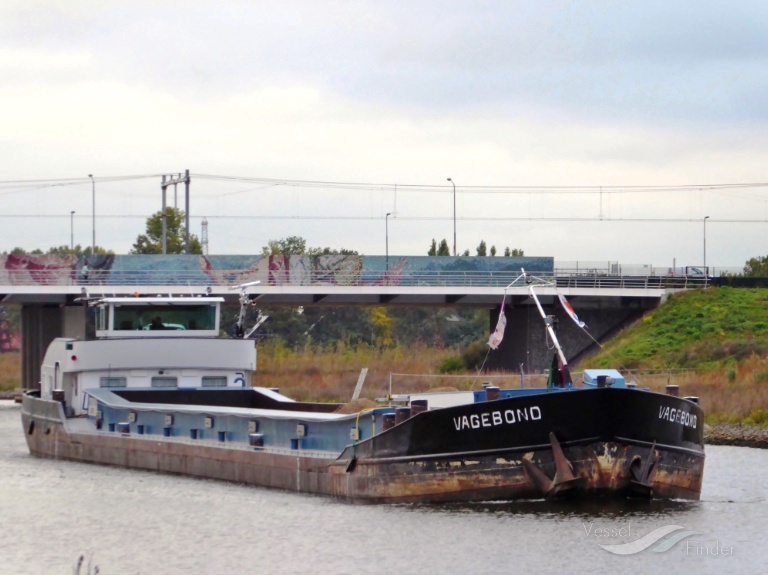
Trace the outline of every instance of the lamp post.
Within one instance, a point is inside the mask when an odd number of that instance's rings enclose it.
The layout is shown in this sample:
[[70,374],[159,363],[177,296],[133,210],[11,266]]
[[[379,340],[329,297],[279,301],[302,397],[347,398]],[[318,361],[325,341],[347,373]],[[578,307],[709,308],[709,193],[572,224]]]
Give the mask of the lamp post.
[[706,223],[710,216],[705,216],[703,219],[703,264],[705,276],[705,278],[708,274],[706,264]]
[[74,253],[74,245],[73,224],[73,217],[75,213],[75,211],[71,211],[70,213],[70,217],[71,221],[70,220],[71,240],[71,251],[73,255]]
[[389,269],[389,263],[388,240],[388,218],[392,213],[387,213],[385,217],[385,242],[386,264],[386,268],[387,274]]
[[92,180],[92,256],[96,257],[95,256],[96,239],[95,226],[95,181],[93,175],[89,173],[88,177]]
[[453,255],[457,256],[456,243],[456,187],[451,177],[446,180],[451,182],[453,186]]

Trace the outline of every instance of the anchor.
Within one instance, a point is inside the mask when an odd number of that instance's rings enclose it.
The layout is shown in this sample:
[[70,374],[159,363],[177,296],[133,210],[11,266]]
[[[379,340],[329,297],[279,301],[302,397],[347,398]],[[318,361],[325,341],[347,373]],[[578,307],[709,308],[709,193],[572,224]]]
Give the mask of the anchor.
[[522,464],[525,471],[531,480],[541,491],[547,499],[562,497],[568,495],[576,488],[583,483],[584,477],[574,477],[571,464],[565,456],[561,447],[554,433],[550,432],[549,437],[552,449],[555,468],[555,474],[553,479],[549,478],[537,465],[526,459],[522,459]]
[[650,477],[658,461],[658,455],[655,448],[655,440],[648,455],[644,460],[638,455],[634,456],[629,466],[630,478],[628,489],[628,497],[635,497],[653,499],[653,488],[650,481]]

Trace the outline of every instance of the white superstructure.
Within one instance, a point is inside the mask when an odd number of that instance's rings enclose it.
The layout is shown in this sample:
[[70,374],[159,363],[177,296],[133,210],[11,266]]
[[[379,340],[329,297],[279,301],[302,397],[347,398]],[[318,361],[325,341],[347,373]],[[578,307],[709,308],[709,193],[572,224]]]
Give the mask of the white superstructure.
[[177,388],[250,387],[252,375],[256,367],[256,353],[254,340],[219,337],[222,297],[158,297],[105,297],[91,303],[90,307],[95,311],[96,339],[86,341],[69,338],[56,338],[49,346],[41,367],[41,397],[49,399],[63,397],[68,415],[75,417],[88,409],[86,389],[99,388]]

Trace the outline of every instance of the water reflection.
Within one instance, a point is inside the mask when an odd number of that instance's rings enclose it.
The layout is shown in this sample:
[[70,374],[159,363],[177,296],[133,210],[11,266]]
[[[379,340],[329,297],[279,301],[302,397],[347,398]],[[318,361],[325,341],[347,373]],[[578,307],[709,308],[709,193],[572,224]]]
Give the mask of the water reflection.
[[417,506],[420,512],[427,511],[445,513],[491,513],[501,515],[519,516],[593,518],[652,517],[660,517],[696,510],[702,504],[696,501],[670,500],[651,500],[607,498],[592,500],[560,500],[556,501],[538,500],[511,502],[489,502],[431,505]]
[[[164,575],[273,572],[282,574],[441,573],[497,574],[502,573],[601,573],[690,571],[702,575],[709,573],[758,573],[768,561],[768,537],[766,530],[768,485],[758,480],[768,472],[768,451],[720,447],[708,448],[702,501],[592,500],[498,502],[430,505],[355,505],[328,498],[150,472],[34,458],[27,451],[18,408],[0,401],[0,516],[12,530],[13,543],[4,552],[2,573],[70,573],[80,554],[92,559],[102,573],[160,573]],[[734,547],[734,557],[691,557],[681,543],[662,554],[649,549],[629,558],[612,555],[601,546],[637,539],[660,527],[672,524],[707,534],[700,541]],[[626,527],[628,538],[605,538],[597,535]]]

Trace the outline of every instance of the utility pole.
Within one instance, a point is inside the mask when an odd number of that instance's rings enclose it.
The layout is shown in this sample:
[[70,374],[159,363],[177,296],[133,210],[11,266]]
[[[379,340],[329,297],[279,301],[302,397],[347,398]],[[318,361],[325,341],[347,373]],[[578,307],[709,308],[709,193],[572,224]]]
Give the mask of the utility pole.
[[386,262],[386,266],[387,274],[389,271],[389,259],[388,236],[388,217],[393,214],[389,213],[386,213],[385,220],[385,244]]
[[95,249],[96,247],[95,214],[95,180],[92,174],[88,175],[92,182],[92,235],[92,256],[95,257],[96,253]]
[[451,178],[447,178],[447,181],[450,181],[453,186],[453,255],[455,256],[457,255],[456,236],[456,188],[455,183]]
[[[188,168],[183,175],[180,173],[173,176],[169,176],[163,175],[161,184],[162,194],[162,254],[167,254],[167,225],[166,202],[166,195],[167,189],[171,184],[175,188],[178,183],[185,183],[185,253],[189,255],[189,238],[190,202],[190,174]],[[174,197],[174,209],[176,206],[176,202]]]
[[203,255],[208,255],[208,225],[207,218],[203,217],[201,228],[202,229],[201,236],[201,240]]

